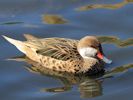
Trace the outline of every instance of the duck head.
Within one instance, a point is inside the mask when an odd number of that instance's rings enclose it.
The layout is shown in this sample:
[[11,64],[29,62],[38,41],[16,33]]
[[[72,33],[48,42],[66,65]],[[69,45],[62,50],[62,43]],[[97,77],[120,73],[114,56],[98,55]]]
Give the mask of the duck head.
[[77,48],[78,48],[78,50],[79,54],[84,58],[91,58],[89,57],[93,58],[97,58],[104,61],[104,62],[109,64],[113,62],[112,61],[105,57],[103,52],[101,44],[97,38],[93,36],[87,36],[83,38],[79,41]]

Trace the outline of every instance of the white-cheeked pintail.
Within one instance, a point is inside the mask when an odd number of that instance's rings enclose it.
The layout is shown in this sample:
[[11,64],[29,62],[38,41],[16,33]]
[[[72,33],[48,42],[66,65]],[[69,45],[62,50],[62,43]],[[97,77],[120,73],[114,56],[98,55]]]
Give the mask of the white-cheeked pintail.
[[80,41],[76,40],[64,38],[45,38],[41,39],[36,37],[29,34],[24,34],[24,35],[27,40],[28,41],[21,41],[10,38],[6,36],[3,36],[5,39],[14,45],[22,52],[28,57],[32,60],[43,65],[43,67],[51,69],[56,71],[67,72],[76,74],[80,73],[84,73],[95,74],[101,71],[102,70],[104,70],[104,62],[107,63],[111,63],[112,61],[106,58],[103,53],[101,45],[97,38],[94,36],[87,36],[83,37]]

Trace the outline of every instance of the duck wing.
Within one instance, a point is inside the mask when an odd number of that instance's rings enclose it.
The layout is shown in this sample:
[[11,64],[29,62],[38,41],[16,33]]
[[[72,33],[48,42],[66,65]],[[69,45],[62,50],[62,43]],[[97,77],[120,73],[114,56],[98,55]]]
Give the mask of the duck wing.
[[41,54],[41,55],[50,57],[56,59],[65,61],[70,59],[71,58],[76,58],[80,57],[80,56],[77,50],[77,46],[78,40],[76,40],[65,38],[60,38],[56,37],[52,38],[42,38],[42,39],[31,35],[29,34],[24,34],[25,38],[29,41],[27,41],[28,43],[26,44],[33,45],[37,48],[36,52],[37,54]]
[[[42,55],[44,56],[48,56],[52,58],[65,61],[70,59],[71,58],[75,58],[80,57],[80,56],[77,50],[77,44],[76,46],[77,42],[76,41],[64,39],[62,38],[47,38],[49,39],[45,39],[42,44],[45,45],[44,48],[42,48],[36,51],[37,53]],[[62,41],[63,39],[64,41],[64,42]]]
[[78,41],[76,40],[69,39],[65,38],[48,38],[40,39],[31,35],[27,34],[24,35],[27,40],[28,41],[21,41],[10,38],[6,36],[3,36],[4,38],[12,44],[16,46],[19,50],[28,56],[28,57],[33,58],[35,59],[36,53],[39,54],[60,60],[64,60],[65,61],[71,58],[75,58],[80,57],[80,56],[77,50],[77,45]]

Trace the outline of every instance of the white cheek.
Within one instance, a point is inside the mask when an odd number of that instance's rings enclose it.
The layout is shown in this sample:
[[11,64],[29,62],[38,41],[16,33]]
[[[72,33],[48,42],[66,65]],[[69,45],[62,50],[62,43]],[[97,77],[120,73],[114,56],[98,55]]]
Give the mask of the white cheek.
[[80,55],[84,58],[93,57],[96,55],[97,51],[96,49],[89,47],[80,49],[79,50]]

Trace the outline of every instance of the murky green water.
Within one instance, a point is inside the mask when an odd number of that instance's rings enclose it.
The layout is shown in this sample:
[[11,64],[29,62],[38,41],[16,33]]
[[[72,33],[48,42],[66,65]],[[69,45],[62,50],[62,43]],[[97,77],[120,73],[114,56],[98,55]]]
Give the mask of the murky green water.
[[8,0],[0,0],[0,35],[6,35],[20,40],[24,40],[23,35],[25,33],[29,33],[39,37],[61,37],[79,39],[87,35],[94,35],[98,36],[100,40],[103,44],[103,48],[105,53],[109,58],[113,60],[113,64],[109,65],[106,65],[106,73],[103,75],[99,75],[94,77],[86,76],[76,76],[65,73],[52,72],[52,71],[46,69],[45,73],[40,71],[36,69],[37,64],[27,59],[22,59],[26,61],[26,62],[10,61],[4,60],[11,57],[23,55],[16,48],[0,37],[0,51],[1,49],[0,58],[0,100],[56,100],[54,99],[63,100],[69,100],[74,99],[78,100],[82,99],[105,100],[119,100],[117,99],[126,100],[132,100],[133,88],[132,84],[133,80],[133,67],[132,63],[133,59],[133,46],[132,48],[133,42],[133,15],[132,11],[133,7],[133,0],[83,0],[27,0],[19,1],[15,0],[10,1]]

